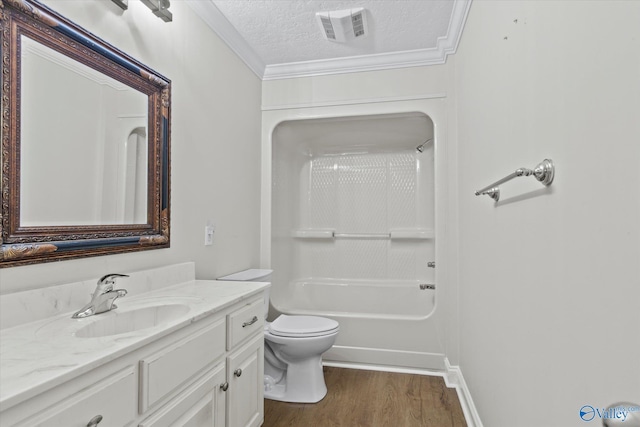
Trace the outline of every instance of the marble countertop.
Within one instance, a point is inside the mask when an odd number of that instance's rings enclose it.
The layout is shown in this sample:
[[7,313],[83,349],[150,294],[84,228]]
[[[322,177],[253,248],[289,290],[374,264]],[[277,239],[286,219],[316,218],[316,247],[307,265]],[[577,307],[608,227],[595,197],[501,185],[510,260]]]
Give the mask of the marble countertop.
[[137,331],[108,336],[89,338],[76,337],[75,332],[83,326],[103,316],[108,316],[112,313],[105,313],[82,319],[71,319],[71,312],[5,329],[0,331],[0,410],[4,410],[106,363],[139,348],[194,322],[259,293],[269,287],[269,283],[253,282],[233,282],[209,280],[194,280],[163,288],[143,294],[117,299],[118,312],[156,305],[181,304],[189,306],[189,311],[163,324]]

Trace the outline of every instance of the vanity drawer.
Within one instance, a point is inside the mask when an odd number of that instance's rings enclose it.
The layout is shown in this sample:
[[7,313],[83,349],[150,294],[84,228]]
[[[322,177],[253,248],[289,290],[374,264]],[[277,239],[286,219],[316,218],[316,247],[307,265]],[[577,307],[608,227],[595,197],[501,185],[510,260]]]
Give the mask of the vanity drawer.
[[90,386],[80,390],[60,402],[17,425],[27,427],[39,426],[46,427],[54,426],[77,427],[86,427],[92,419],[97,421],[101,417],[100,427],[122,427],[130,424],[137,417],[136,404],[137,391],[135,369],[132,365],[125,369],[117,372],[101,380]]
[[140,361],[140,393],[139,410],[141,414],[167,396],[178,389],[180,385],[190,380],[224,354],[225,332],[225,322],[223,318],[199,330],[187,337],[171,344],[160,351]]
[[227,349],[228,351],[248,337],[258,331],[262,332],[264,325],[264,316],[263,299],[261,298],[233,312],[227,316]]

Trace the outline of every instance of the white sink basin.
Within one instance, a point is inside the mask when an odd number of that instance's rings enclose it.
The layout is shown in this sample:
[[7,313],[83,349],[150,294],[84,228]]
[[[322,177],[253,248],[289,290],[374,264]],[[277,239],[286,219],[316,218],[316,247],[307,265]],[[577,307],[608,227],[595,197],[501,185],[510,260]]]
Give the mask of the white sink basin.
[[75,337],[86,338],[91,338],[117,335],[152,328],[175,319],[184,315],[190,311],[190,306],[182,304],[168,304],[164,305],[156,305],[127,310],[115,309],[109,312],[100,314],[91,319],[91,322],[82,327],[75,332]]

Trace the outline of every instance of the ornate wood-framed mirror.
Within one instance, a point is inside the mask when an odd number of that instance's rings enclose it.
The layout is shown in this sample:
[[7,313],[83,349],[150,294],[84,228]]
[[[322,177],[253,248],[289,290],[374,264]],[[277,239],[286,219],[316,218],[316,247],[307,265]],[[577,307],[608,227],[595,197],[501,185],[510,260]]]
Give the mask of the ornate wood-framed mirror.
[[1,160],[0,267],[4,267],[91,256],[169,247],[170,228],[170,81],[166,78],[45,6],[32,0],[2,0],[0,4],[1,20],[2,91]]

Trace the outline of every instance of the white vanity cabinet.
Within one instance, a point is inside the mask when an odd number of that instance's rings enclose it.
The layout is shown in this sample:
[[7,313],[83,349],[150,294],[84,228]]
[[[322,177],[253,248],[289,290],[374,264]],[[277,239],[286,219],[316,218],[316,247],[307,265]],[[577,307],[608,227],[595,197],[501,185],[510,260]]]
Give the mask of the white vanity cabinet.
[[263,329],[263,297],[262,292],[195,321],[186,326],[106,363],[70,380],[0,412],[0,426],[13,426],[118,427],[129,426],[148,427],[181,426],[206,427],[231,427],[260,426],[263,421],[264,408],[263,395],[263,356],[264,352]]

